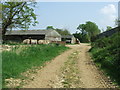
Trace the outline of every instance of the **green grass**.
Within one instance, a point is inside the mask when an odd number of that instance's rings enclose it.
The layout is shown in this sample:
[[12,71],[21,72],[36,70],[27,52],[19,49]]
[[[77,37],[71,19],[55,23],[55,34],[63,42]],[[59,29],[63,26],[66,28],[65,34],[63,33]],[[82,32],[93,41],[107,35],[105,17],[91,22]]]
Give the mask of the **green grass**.
[[69,48],[64,46],[50,45],[33,45],[28,47],[27,47],[22,50],[19,54],[17,53],[16,52],[18,48],[14,48],[13,50],[9,51],[3,51],[2,54],[2,65],[3,73],[2,71],[3,81],[3,85],[5,84],[4,80],[7,79],[12,78],[16,78],[20,77],[20,74],[24,72],[33,67],[38,67],[42,65],[47,61],[51,60],[62,52],[68,49]]
[[120,87],[120,40],[119,42],[120,38],[120,33],[117,33],[115,34],[110,37],[100,39],[93,43],[92,42],[92,47],[91,52],[94,59],[94,61],[105,73],[106,71],[106,75],[110,76],[113,82],[114,80],[114,83],[117,83]]
[[[0,51],[0,76],[2,76],[2,55]],[[2,77],[0,77],[0,90],[2,87]]]

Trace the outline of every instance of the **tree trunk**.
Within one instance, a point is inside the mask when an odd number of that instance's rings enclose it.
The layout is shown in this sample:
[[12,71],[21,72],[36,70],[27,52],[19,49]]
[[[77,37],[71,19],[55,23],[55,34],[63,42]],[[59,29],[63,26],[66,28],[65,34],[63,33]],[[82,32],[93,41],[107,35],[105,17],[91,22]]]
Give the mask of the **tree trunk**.
[[2,43],[6,42],[5,41],[5,34],[7,30],[7,28],[2,28],[2,41],[3,39]]

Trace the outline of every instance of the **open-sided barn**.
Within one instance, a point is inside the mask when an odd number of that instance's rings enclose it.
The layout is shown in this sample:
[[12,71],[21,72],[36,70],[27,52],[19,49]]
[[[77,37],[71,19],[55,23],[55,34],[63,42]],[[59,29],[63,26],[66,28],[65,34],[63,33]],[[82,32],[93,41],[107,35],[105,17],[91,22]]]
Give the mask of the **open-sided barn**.
[[26,39],[30,39],[43,40],[57,41],[61,41],[61,35],[57,32],[54,30],[16,30],[12,31],[7,31],[5,35],[6,35],[6,41],[9,40],[10,41],[21,42]]

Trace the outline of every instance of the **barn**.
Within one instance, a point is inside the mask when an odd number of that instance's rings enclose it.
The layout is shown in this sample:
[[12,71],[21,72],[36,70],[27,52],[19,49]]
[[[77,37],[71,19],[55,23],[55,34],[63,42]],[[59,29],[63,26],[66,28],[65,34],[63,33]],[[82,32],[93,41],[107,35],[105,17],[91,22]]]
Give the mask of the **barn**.
[[112,29],[99,34],[99,35],[96,36],[96,40],[97,39],[104,37],[108,37],[114,34],[115,33],[120,32],[120,27],[117,27]]
[[76,38],[72,35],[63,35],[62,37],[62,41],[66,41],[66,43],[68,43],[75,44],[76,42]]
[[21,42],[26,39],[30,39],[43,40],[57,41],[61,41],[61,35],[57,32],[54,30],[13,30],[11,31],[7,31],[5,35],[6,36],[5,40],[8,41]]

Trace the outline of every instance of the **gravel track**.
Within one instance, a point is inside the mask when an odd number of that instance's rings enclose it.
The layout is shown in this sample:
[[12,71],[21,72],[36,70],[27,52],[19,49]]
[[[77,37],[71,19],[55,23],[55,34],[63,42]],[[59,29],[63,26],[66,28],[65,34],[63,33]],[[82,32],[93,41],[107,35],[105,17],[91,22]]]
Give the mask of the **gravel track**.
[[[35,74],[34,80],[29,82],[25,85],[22,87],[27,88],[64,88],[65,85],[61,82],[61,75],[63,71],[65,71],[64,69],[70,70],[70,71],[68,71],[67,70],[68,74],[66,73],[64,74],[66,75],[71,75],[72,79],[68,78],[67,79],[68,83],[72,84],[71,81],[72,80],[74,80],[73,74],[71,74],[68,73],[71,72],[71,69],[67,69],[69,68],[70,65],[73,65],[72,67],[73,67],[76,75],[79,76],[78,80],[76,80],[77,82],[79,81],[79,85],[74,85],[74,87],[66,87],[69,88],[77,88],[79,86],[81,88],[115,88],[115,87],[111,82],[104,74],[104,73],[99,70],[95,65],[93,61],[92,61],[90,56],[88,52],[90,48],[91,48],[89,44],[81,44],[79,45],[66,45],[72,49],[66,51],[60,55],[55,58],[55,59],[48,63],[47,63],[45,67],[37,71],[37,74]],[[75,55],[74,57],[73,53],[74,53],[77,52],[77,56]],[[69,60],[72,55],[72,62]],[[65,76],[64,80],[62,80],[63,82],[66,78]],[[75,62],[73,61],[76,60]],[[66,64],[65,63],[69,62]],[[68,68],[63,68],[66,67]],[[77,61],[77,65],[76,63]],[[64,66],[66,65],[68,66]],[[71,80],[68,80],[69,79]]]

